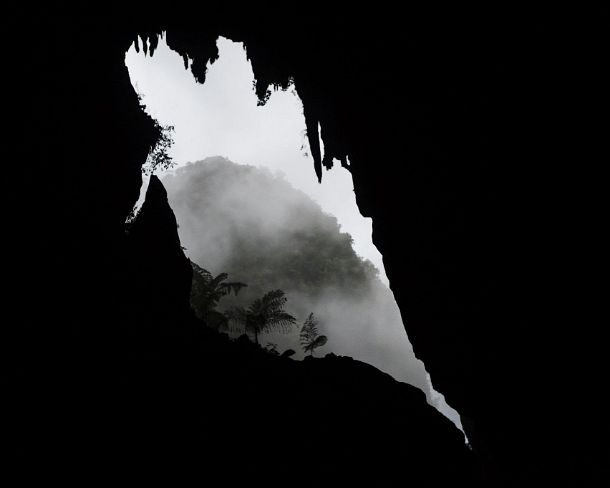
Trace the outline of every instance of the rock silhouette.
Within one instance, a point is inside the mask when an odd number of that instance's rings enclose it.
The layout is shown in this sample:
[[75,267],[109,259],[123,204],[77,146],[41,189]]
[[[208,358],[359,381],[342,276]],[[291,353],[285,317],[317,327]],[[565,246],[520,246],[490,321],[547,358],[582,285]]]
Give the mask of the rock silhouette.
[[[321,430],[332,442],[315,442],[324,472],[315,481],[290,478],[298,485],[350,483],[472,485],[471,467],[482,486],[604,486],[607,480],[608,426],[605,398],[607,359],[602,325],[604,296],[597,282],[605,274],[604,197],[609,80],[606,71],[608,9],[516,8],[410,5],[398,14],[380,5],[319,10],[308,4],[272,11],[257,4],[243,7],[175,2],[160,8],[94,3],[81,6],[11,4],[3,15],[6,45],[4,118],[6,122],[4,210],[6,305],[0,340],[3,392],[2,443],[21,476],[108,478],[140,481],[171,473],[173,481],[188,471],[211,477],[226,467],[226,480],[238,475],[255,482],[263,471],[232,457],[235,444],[253,448],[267,425],[243,412],[251,392],[274,401],[277,426],[296,408],[295,393],[321,383],[313,411],[328,410]],[[155,141],[154,122],[141,110],[124,64],[124,53],[135,40],[150,56],[161,33],[201,83],[208,62],[217,56],[214,41],[220,34],[245,44],[262,100],[270,87],[293,81],[302,100],[317,177],[336,159],[350,169],[361,214],[373,217],[374,235],[417,356],[424,360],[436,387],[461,414],[474,454],[470,456],[457,432],[424,402],[422,395],[363,364],[343,358],[314,358],[297,367],[292,360],[250,352],[251,344],[202,338],[187,309],[190,277],[177,247],[160,246],[148,272],[132,253],[158,246],[143,237],[153,226],[136,238],[125,234],[124,221],[138,197],[142,164]],[[293,475],[286,458],[274,455],[277,477]],[[185,268],[174,291],[165,288],[180,272],[163,259]],[[234,373],[216,380],[213,373],[231,365]],[[276,451],[287,457],[289,451],[275,439]],[[292,388],[280,396],[281,384]]]

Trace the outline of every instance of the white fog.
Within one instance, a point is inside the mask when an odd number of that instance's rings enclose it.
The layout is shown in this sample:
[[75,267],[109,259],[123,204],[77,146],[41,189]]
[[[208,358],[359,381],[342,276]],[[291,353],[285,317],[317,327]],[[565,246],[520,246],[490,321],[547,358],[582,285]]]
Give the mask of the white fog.
[[[388,288],[382,258],[372,242],[372,223],[358,213],[350,172],[337,164],[331,171],[324,171],[322,183],[318,183],[308,151],[301,102],[293,87],[285,91],[275,91],[264,107],[258,106],[253,87],[253,74],[242,45],[220,37],[218,44],[220,55],[218,60],[208,67],[206,82],[202,85],[196,83],[189,70],[185,70],[182,58],[170,50],[162,39],[152,58],[131,48],[126,55],[126,62],[133,85],[141,96],[147,112],[163,125],[175,126],[174,144],[170,151],[177,168],[215,156],[223,156],[234,163],[267,169],[316,202],[324,213],[336,217],[341,233],[349,233],[353,239],[353,249],[358,256],[373,263],[379,271],[379,278],[366,300],[355,301],[350,295],[333,289],[322,293],[323,299],[313,299],[295,291],[289,301],[303,314],[312,307],[325,321],[325,332],[329,337],[329,343],[320,350],[320,355],[330,352],[349,356],[370,363],[398,379],[412,384],[426,391],[430,402],[461,428],[458,414],[445,403],[443,397],[432,390],[422,362],[415,358],[403,326],[399,310]],[[230,259],[210,243],[214,236],[226,235],[226,223],[217,218],[206,220],[184,201],[185,183],[170,175],[159,174],[168,190],[168,195],[178,221],[180,238],[191,260],[217,274]],[[226,188],[226,201],[231,200],[231,194],[240,196],[240,205],[247,204],[250,216],[258,208],[256,190],[251,184],[237,188]],[[274,212],[261,216],[261,222],[274,222],[268,229],[272,236],[295,217],[281,211],[286,206],[278,200]],[[226,219],[239,218],[224,212]],[[203,224],[208,230],[207,234],[200,231]],[[263,218],[273,214],[275,219]]]

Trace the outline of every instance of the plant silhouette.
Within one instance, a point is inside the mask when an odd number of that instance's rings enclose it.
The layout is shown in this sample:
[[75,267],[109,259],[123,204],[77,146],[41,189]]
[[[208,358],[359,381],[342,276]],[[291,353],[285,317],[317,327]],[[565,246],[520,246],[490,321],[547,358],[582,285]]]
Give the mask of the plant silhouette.
[[236,322],[245,327],[246,333],[251,333],[254,337],[254,341],[258,346],[260,333],[278,329],[284,332],[288,332],[297,319],[283,309],[287,300],[283,291],[278,289],[270,291],[261,298],[257,299],[246,309],[242,307],[233,307],[225,312],[225,316],[228,320]]
[[289,348],[290,349],[287,349],[279,356],[285,358],[289,358],[296,354],[296,350],[295,352],[294,350]]
[[305,353],[309,352],[312,357],[314,352],[316,348],[324,346],[327,342],[327,336],[323,335],[320,335],[317,329],[318,321],[312,312],[310,314],[303,324],[300,334],[300,343]]
[[275,356],[279,356],[279,352],[277,348],[279,346],[275,343],[268,342],[265,348],[266,351],[270,354]]
[[[176,128],[172,125],[161,125],[157,120],[153,118],[154,129],[154,142],[150,147],[147,159],[141,170],[144,175],[150,175],[159,169],[163,171],[173,168],[176,164],[169,152],[174,143],[173,134]],[[146,110],[146,106],[143,102],[143,94],[137,93],[139,103],[142,110]]]
[[221,313],[215,310],[221,298],[232,293],[237,295],[241,289],[248,285],[241,282],[226,282],[228,275],[227,273],[222,273],[215,277],[210,272],[191,261],[191,265],[193,269],[193,275],[191,291],[191,305],[197,316],[206,322],[208,326],[217,329],[227,328],[227,318]]

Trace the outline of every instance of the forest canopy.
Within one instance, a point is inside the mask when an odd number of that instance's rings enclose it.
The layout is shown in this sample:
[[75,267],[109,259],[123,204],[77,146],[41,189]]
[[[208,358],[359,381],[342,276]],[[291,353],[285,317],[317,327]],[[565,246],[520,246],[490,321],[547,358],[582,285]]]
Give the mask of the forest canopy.
[[[262,168],[234,163],[222,157],[213,157],[178,168],[162,180],[178,222],[180,239],[190,260],[216,277],[228,275],[227,281],[248,284],[237,293],[227,293],[217,304],[218,313],[237,307],[246,308],[272,290],[283,290],[287,299],[285,309],[302,325],[312,312],[323,326],[319,332],[328,338],[328,344],[319,348],[320,356],[330,351],[364,360],[392,374],[398,379],[426,389],[426,374],[422,363],[415,358],[405,333],[400,314],[391,292],[381,281],[373,264],[357,255],[352,246],[352,237],[342,231],[336,218],[326,213],[307,195],[291,186],[282,176]],[[260,344],[275,343],[280,351],[289,349],[301,351],[297,329],[292,335],[271,331],[262,335]]]

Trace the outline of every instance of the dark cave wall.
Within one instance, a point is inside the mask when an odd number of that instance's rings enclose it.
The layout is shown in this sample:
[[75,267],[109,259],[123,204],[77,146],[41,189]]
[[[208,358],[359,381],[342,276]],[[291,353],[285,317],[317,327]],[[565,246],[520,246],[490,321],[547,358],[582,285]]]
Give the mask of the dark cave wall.
[[[154,138],[152,122],[140,109],[123,63],[124,53],[134,38],[166,31],[169,46],[192,59],[194,75],[203,82],[205,63],[216,56],[214,41],[218,33],[245,43],[263,97],[268,84],[284,85],[292,78],[303,102],[310,137],[320,121],[326,154],[316,164],[318,168],[349,156],[358,204],[363,215],[373,217],[375,243],[379,247],[416,354],[424,361],[436,387],[461,414],[489,483],[523,486],[528,482],[602,483],[608,428],[602,401],[590,401],[603,393],[604,358],[599,321],[593,319],[601,295],[592,285],[591,270],[600,268],[603,189],[598,173],[607,153],[602,144],[607,123],[601,116],[608,104],[603,68],[607,12],[516,12],[412,9],[401,16],[379,10],[335,14],[237,12],[189,9],[178,3],[160,14],[153,10],[102,12],[59,10],[18,11],[6,18],[18,47],[10,50],[9,64],[14,72],[6,101],[12,131],[6,160],[19,162],[5,191],[9,198],[6,228],[19,238],[9,242],[10,309],[16,318],[3,328],[5,376],[28,377],[36,365],[49,364],[46,376],[37,379],[42,392],[56,373],[69,389],[72,363],[57,358],[72,357],[75,335],[89,346],[78,356],[96,381],[105,382],[109,369],[117,372],[127,350],[115,354],[117,334],[142,319],[125,305],[134,285],[122,221],[138,196],[141,165]],[[43,285],[32,307],[32,276]],[[33,439],[44,418],[29,428]],[[92,277],[83,288],[83,274]]]

